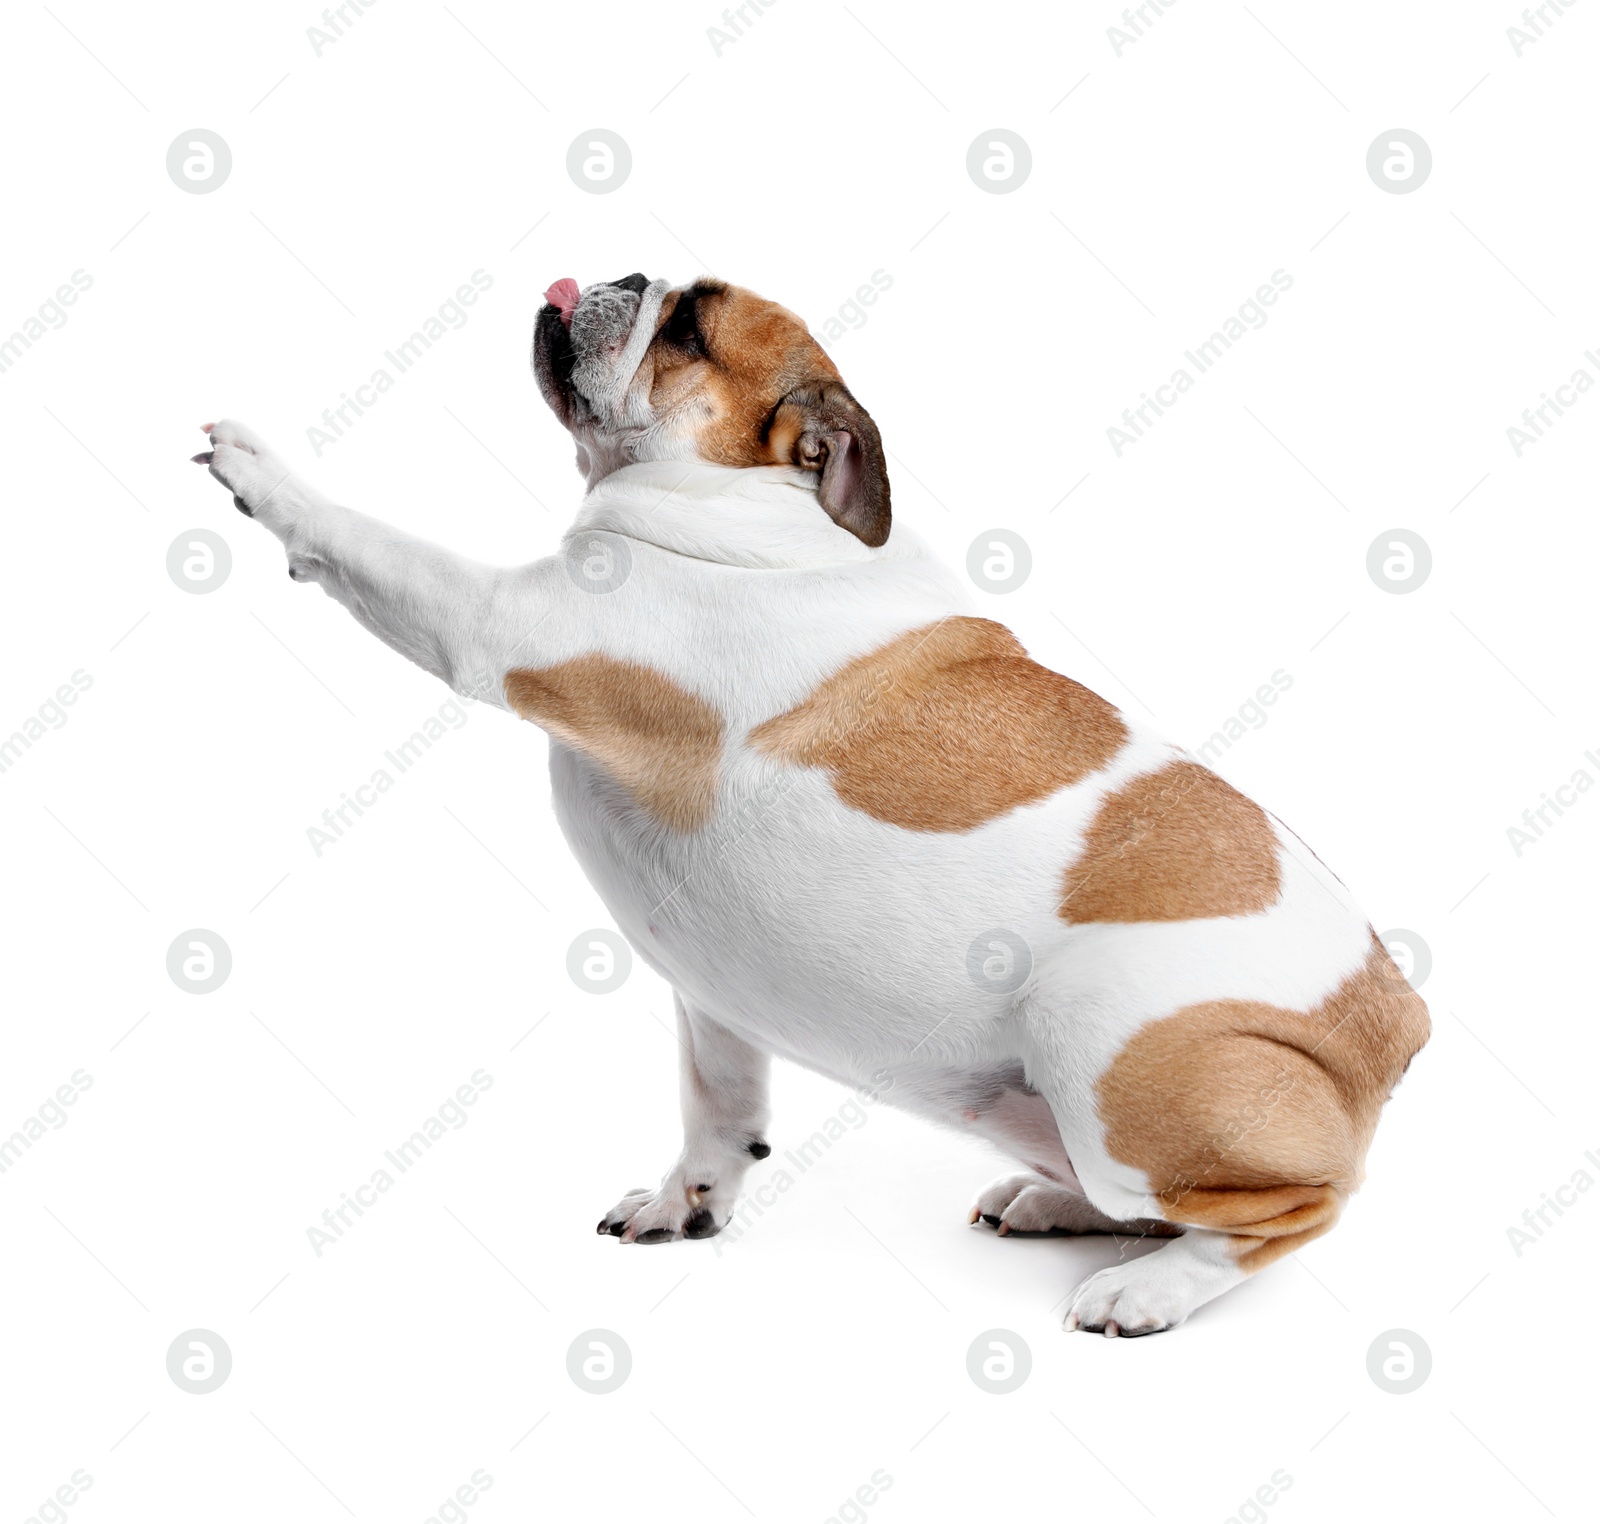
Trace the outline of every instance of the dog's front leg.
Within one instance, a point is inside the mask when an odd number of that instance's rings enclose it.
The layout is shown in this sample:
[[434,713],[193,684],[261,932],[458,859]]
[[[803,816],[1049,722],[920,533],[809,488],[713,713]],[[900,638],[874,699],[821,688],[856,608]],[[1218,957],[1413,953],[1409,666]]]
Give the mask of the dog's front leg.
[[676,1001],[680,1062],[680,1095],[684,1124],[683,1153],[656,1190],[634,1189],[598,1222],[597,1233],[619,1236],[624,1242],[659,1243],[682,1237],[703,1239],[719,1232],[729,1221],[743,1176],[754,1160],[766,1157],[771,1150],[764,1137],[769,1117],[769,1056],[750,1046],[726,1027],[687,1007],[680,996]]
[[502,679],[507,668],[529,657],[529,639],[564,594],[556,562],[512,570],[485,567],[333,502],[294,475],[266,444],[240,423],[228,420],[207,426],[212,449],[194,457],[234,494],[235,506],[275,534],[285,544],[291,579],[317,582],[380,639],[461,693],[505,707]]

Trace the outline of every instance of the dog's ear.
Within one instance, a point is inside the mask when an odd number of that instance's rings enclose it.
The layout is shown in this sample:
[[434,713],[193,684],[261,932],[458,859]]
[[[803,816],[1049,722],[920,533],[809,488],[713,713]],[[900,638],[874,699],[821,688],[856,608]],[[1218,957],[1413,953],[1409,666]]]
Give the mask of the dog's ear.
[[828,379],[795,388],[782,399],[774,413],[769,435],[776,456],[808,471],[820,472],[819,502],[832,519],[870,547],[879,547],[887,541],[891,524],[890,489],[881,440],[873,420],[842,384]]

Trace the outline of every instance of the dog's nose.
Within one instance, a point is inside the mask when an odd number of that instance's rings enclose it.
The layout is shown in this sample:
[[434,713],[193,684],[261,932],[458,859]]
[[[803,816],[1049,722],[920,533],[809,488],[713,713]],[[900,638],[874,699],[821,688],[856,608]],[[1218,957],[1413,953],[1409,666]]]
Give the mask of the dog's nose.
[[641,273],[635,272],[617,280],[606,283],[628,291],[636,295],[642,295],[651,282]]

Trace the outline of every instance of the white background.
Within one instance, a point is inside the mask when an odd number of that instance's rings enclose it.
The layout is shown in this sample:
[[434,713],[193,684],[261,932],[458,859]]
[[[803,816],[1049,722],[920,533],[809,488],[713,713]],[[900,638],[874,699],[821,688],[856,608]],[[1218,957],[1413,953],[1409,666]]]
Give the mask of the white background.
[[[712,1],[567,8],[380,0],[317,56],[313,6],[59,4],[8,13],[3,334],[81,268],[94,285],[0,380],[6,514],[0,736],[23,724],[79,668],[93,685],[0,779],[7,951],[0,1135],[20,1126],[79,1068],[94,1084],[0,1179],[1,1519],[25,1519],[80,1467],[94,1482],[64,1513],[76,1520],[424,1520],[480,1467],[494,1479],[463,1516],[827,1520],[877,1470],[894,1480],[860,1516],[887,1524],[996,1511],[1222,1522],[1281,1469],[1293,1484],[1245,1518],[1580,1518],[1592,1497],[1593,1266],[1600,1192],[1583,1195],[1518,1256],[1506,1232],[1597,1151],[1592,864],[1600,798],[1589,792],[1518,856],[1506,832],[1600,748],[1592,679],[1596,396],[1585,396],[1519,459],[1505,431],[1600,345],[1594,271],[1596,9],[1579,4],[1517,55],[1512,3],[1176,4],[1117,55],[1114,9],[782,0],[717,53]],[[285,574],[283,553],[188,459],[208,418],[242,418],[331,495],[487,561],[548,555],[580,494],[567,439],[537,398],[526,355],[543,288],[635,271],[734,278],[822,325],[879,269],[893,284],[831,351],[889,444],[896,511],[958,564],[986,529],[1020,532],[1034,555],[1027,585],[984,602],[1035,654],[1196,747],[1282,668],[1293,687],[1216,765],[1315,845],[1384,928],[1410,928],[1431,947],[1435,1034],[1384,1118],[1361,1193],[1337,1230],[1159,1338],[1116,1342],[1058,1331],[1067,1291],[1119,1251],[1109,1240],[1000,1241],[964,1216],[1000,1158],[878,1108],[737,1241],[622,1249],[593,1225],[626,1188],[656,1181],[679,1142],[669,990],[642,968],[608,997],[573,986],[566,949],[607,919],[553,827],[540,733],[479,707],[320,859],[305,831],[451,695]],[[305,431],[479,268],[494,282],[472,313],[318,460]],[[305,1233],[478,1068],[494,1085],[419,1166],[319,1259]],[[1225,359],[1119,459],[1105,431],[1279,268],[1294,285]],[[784,1067],[764,1178],[852,1097]],[[1435,162],[1419,190],[1387,195],[1366,174],[1368,144],[1394,126],[1422,134]],[[995,126],[1023,135],[1034,167],[1012,194],[983,194],[965,172],[968,144]],[[183,194],[165,173],[168,144],[201,126],[231,145],[232,175],[211,194]],[[613,1395],[580,1392],[565,1370],[569,1343],[596,1326],[627,1341],[634,1370]],[[1014,1395],[984,1393],[966,1375],[968,1345],[998,1327],[1032,1349],[1032,1376]],[[168,545],[196,527],[227,539],[233,573],[214,593],[185,593],[166,573]],[[205,997],[174,988],[166,948],[194,926],[228,941],[232,977]],[[588,195],[565,172],[568,144],[600,126],[631,144],[628,183]],[[194,1327],[228,1342],[233,1374],[207,1397],[168,1380],[166,1348]],[[1432,576],[1400,597],[1368,578],[1367,546],[1396,526],[1428,541]],[[1432,1376],[1407,1396],[1368,1378],[1368,1345],[1398,1327],[1432,1348]]]

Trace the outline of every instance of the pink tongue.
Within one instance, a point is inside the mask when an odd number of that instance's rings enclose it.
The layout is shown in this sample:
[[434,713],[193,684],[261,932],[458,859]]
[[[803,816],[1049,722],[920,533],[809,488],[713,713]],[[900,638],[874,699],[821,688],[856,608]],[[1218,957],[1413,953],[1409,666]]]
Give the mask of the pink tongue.
[[551,285],[545,293],[545,300],[558,309],[563,324],[570,328],[573,312],[578,304],[580,293],[576,282],[570,278],[562,278]]

